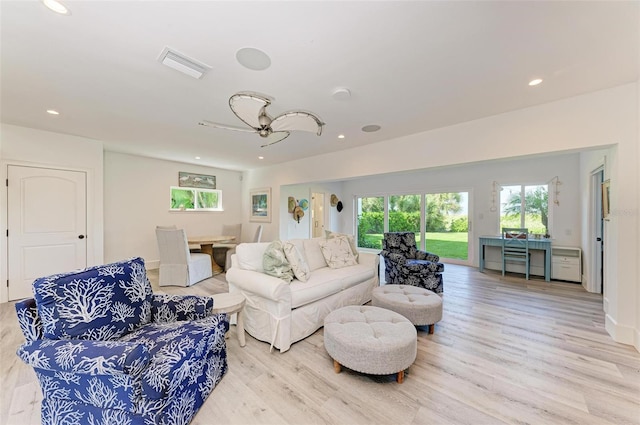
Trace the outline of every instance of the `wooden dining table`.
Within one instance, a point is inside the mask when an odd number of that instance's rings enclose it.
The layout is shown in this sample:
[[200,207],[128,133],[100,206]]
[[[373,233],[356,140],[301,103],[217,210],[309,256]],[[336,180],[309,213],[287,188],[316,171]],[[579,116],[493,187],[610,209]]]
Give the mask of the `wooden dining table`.
[[222,267],[215,261],[213,253],[213,245],[217,243],[227,243],[235,241],[236,237],[234,236],[225,235],[215,236],[208,235],[206,236],[189,236],[187,239],[189,244],[196,244],[200,245],[202,254],[203,253],[209,254],[211,256],[212,270],[214,275],[222,273],[223,271]]

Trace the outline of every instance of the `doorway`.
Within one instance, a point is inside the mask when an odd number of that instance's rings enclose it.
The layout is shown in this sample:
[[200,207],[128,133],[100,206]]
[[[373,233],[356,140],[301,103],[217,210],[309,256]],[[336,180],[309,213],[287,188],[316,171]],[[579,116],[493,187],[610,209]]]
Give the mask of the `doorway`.
[[7,258],[8,300],[14,300],[33,296],[31,285],[35,278],[87,267],[86,219],[87,203],[86,184],[87,177],[85,172],[25,166],[9,165],[7,171],[8,184],[7,191]]
[[604,289],[605,285],[604,278],[604,220],[602,212],[602,184],[604,181],[604,167],[601,166],[592,172],[591,176],[590,195],[591,201],[589,227],[589,241],[591,252],[591,258],[589,270],[590,282],[587,288],[588,291],[604,294]]
[[324,236],[325,225],[324,206],[324,193],[312,193],[311,200],[312,198],[311,213],[311,234],[313,238],[318,237]]

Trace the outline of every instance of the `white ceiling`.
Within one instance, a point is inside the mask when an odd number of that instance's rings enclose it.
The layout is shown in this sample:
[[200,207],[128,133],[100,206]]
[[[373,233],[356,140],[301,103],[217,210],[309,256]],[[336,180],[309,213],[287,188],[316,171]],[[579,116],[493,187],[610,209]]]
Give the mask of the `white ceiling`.
[[[36,1],[1,1],[1,122],[102,140],[108,150],[238,170],[273,164],[368,144],[518,109],[638,80],[639,2],[524,2],[520,1],[434,2],[346,2],[88,1],[64,2],[73,12],[69,17],[55,14]],[[297,131],[280,144],[260,149],[260,136],[198,126],[203,119],[241,126],[228,107],[228,98],[236,92],[248,90],[265,93],[276,98],[268,110],[273,116],[290,109],[304,109],[318,114],[326,124],[322,136]],[[157,58],[166,45],[213,68],[199,81],[160,64]],[[241,66],[235,59],[237,49],[254,46],[271,56],[271,67],[264,71],[252,71]],[[332,93],[341,86],[350,89],[353,97],[346,101],[333,100]],[[360,128],[371,123],[383,127],[376,133],[363,133]],[[545,79],[541,85],[529,88],[528,81],[536,77]],[[46,109],[58,109],[60,116],[47,115]]]

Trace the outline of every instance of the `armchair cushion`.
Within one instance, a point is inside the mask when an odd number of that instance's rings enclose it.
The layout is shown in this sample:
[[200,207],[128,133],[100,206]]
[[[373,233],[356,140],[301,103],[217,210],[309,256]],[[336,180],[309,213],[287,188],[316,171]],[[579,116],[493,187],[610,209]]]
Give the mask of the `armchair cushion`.
[[110,340],[116,339],[135,330],[151,321],[151,303],[152,297],[151,286],[147,279],[143,260],[140,257],[126,261],[93,267],[84,270],[40,278],[34,281],[33,286],[38,313],[43,325],[44,337],[52,339]]
[[426,269],[427,271],[434,272],[444,272],[444,265],[441,263],[432,262],[427,260],[419,260],[407,259],[405,265],[410,272],[417,272],[422,269]]
[[[208,350],[219,352],[225,349],[224,334],[228,327],[228,323],[224,315],[215,314],[204,319],[195,321],[179,322],[152,323],[122,338],[121,341],[144,346],[148,351],[150,355],[149,365],[142,371],[142,387],[145,397],[152,399],[164,398],[178,388],[184,389],[191,386],[194,378],[203,374],[207,358],[201,354]],[[219,325],[224,322],[223,326]]]
[[19,347],[17,354],[27,364],[37,369],[65,373],[75,373],[88,375],[125,374],[137,375],[148,364],[150,356],[146,347],[142,344],[118,341],[63,340],[34,340]]

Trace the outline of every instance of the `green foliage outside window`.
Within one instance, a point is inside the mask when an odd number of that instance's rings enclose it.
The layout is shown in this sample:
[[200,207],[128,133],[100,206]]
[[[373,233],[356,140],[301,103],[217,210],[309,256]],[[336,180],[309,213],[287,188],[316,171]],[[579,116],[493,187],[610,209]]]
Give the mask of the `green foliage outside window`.
[[[469,225],[467,213],[463,205],[466,201],[466,194],[460,193],[437,193],[425,195],[426,207],[426,245],[428,249],[436,250],[443,258],[468,259],[468,235]],[[358,199],[358,211],[357,232],[358,246],[363,248],[382,249],[382,240],[385,227],[384,218],[384,197],[366,197]],[[388,231],[411,231],[416,233],[416,244],[420,247],[421,209],[422,195],[388,195]]]
[[171,210],[217,210],[221,209],[220,194],[220,190],[211,190],[177,187],[171,187]]

